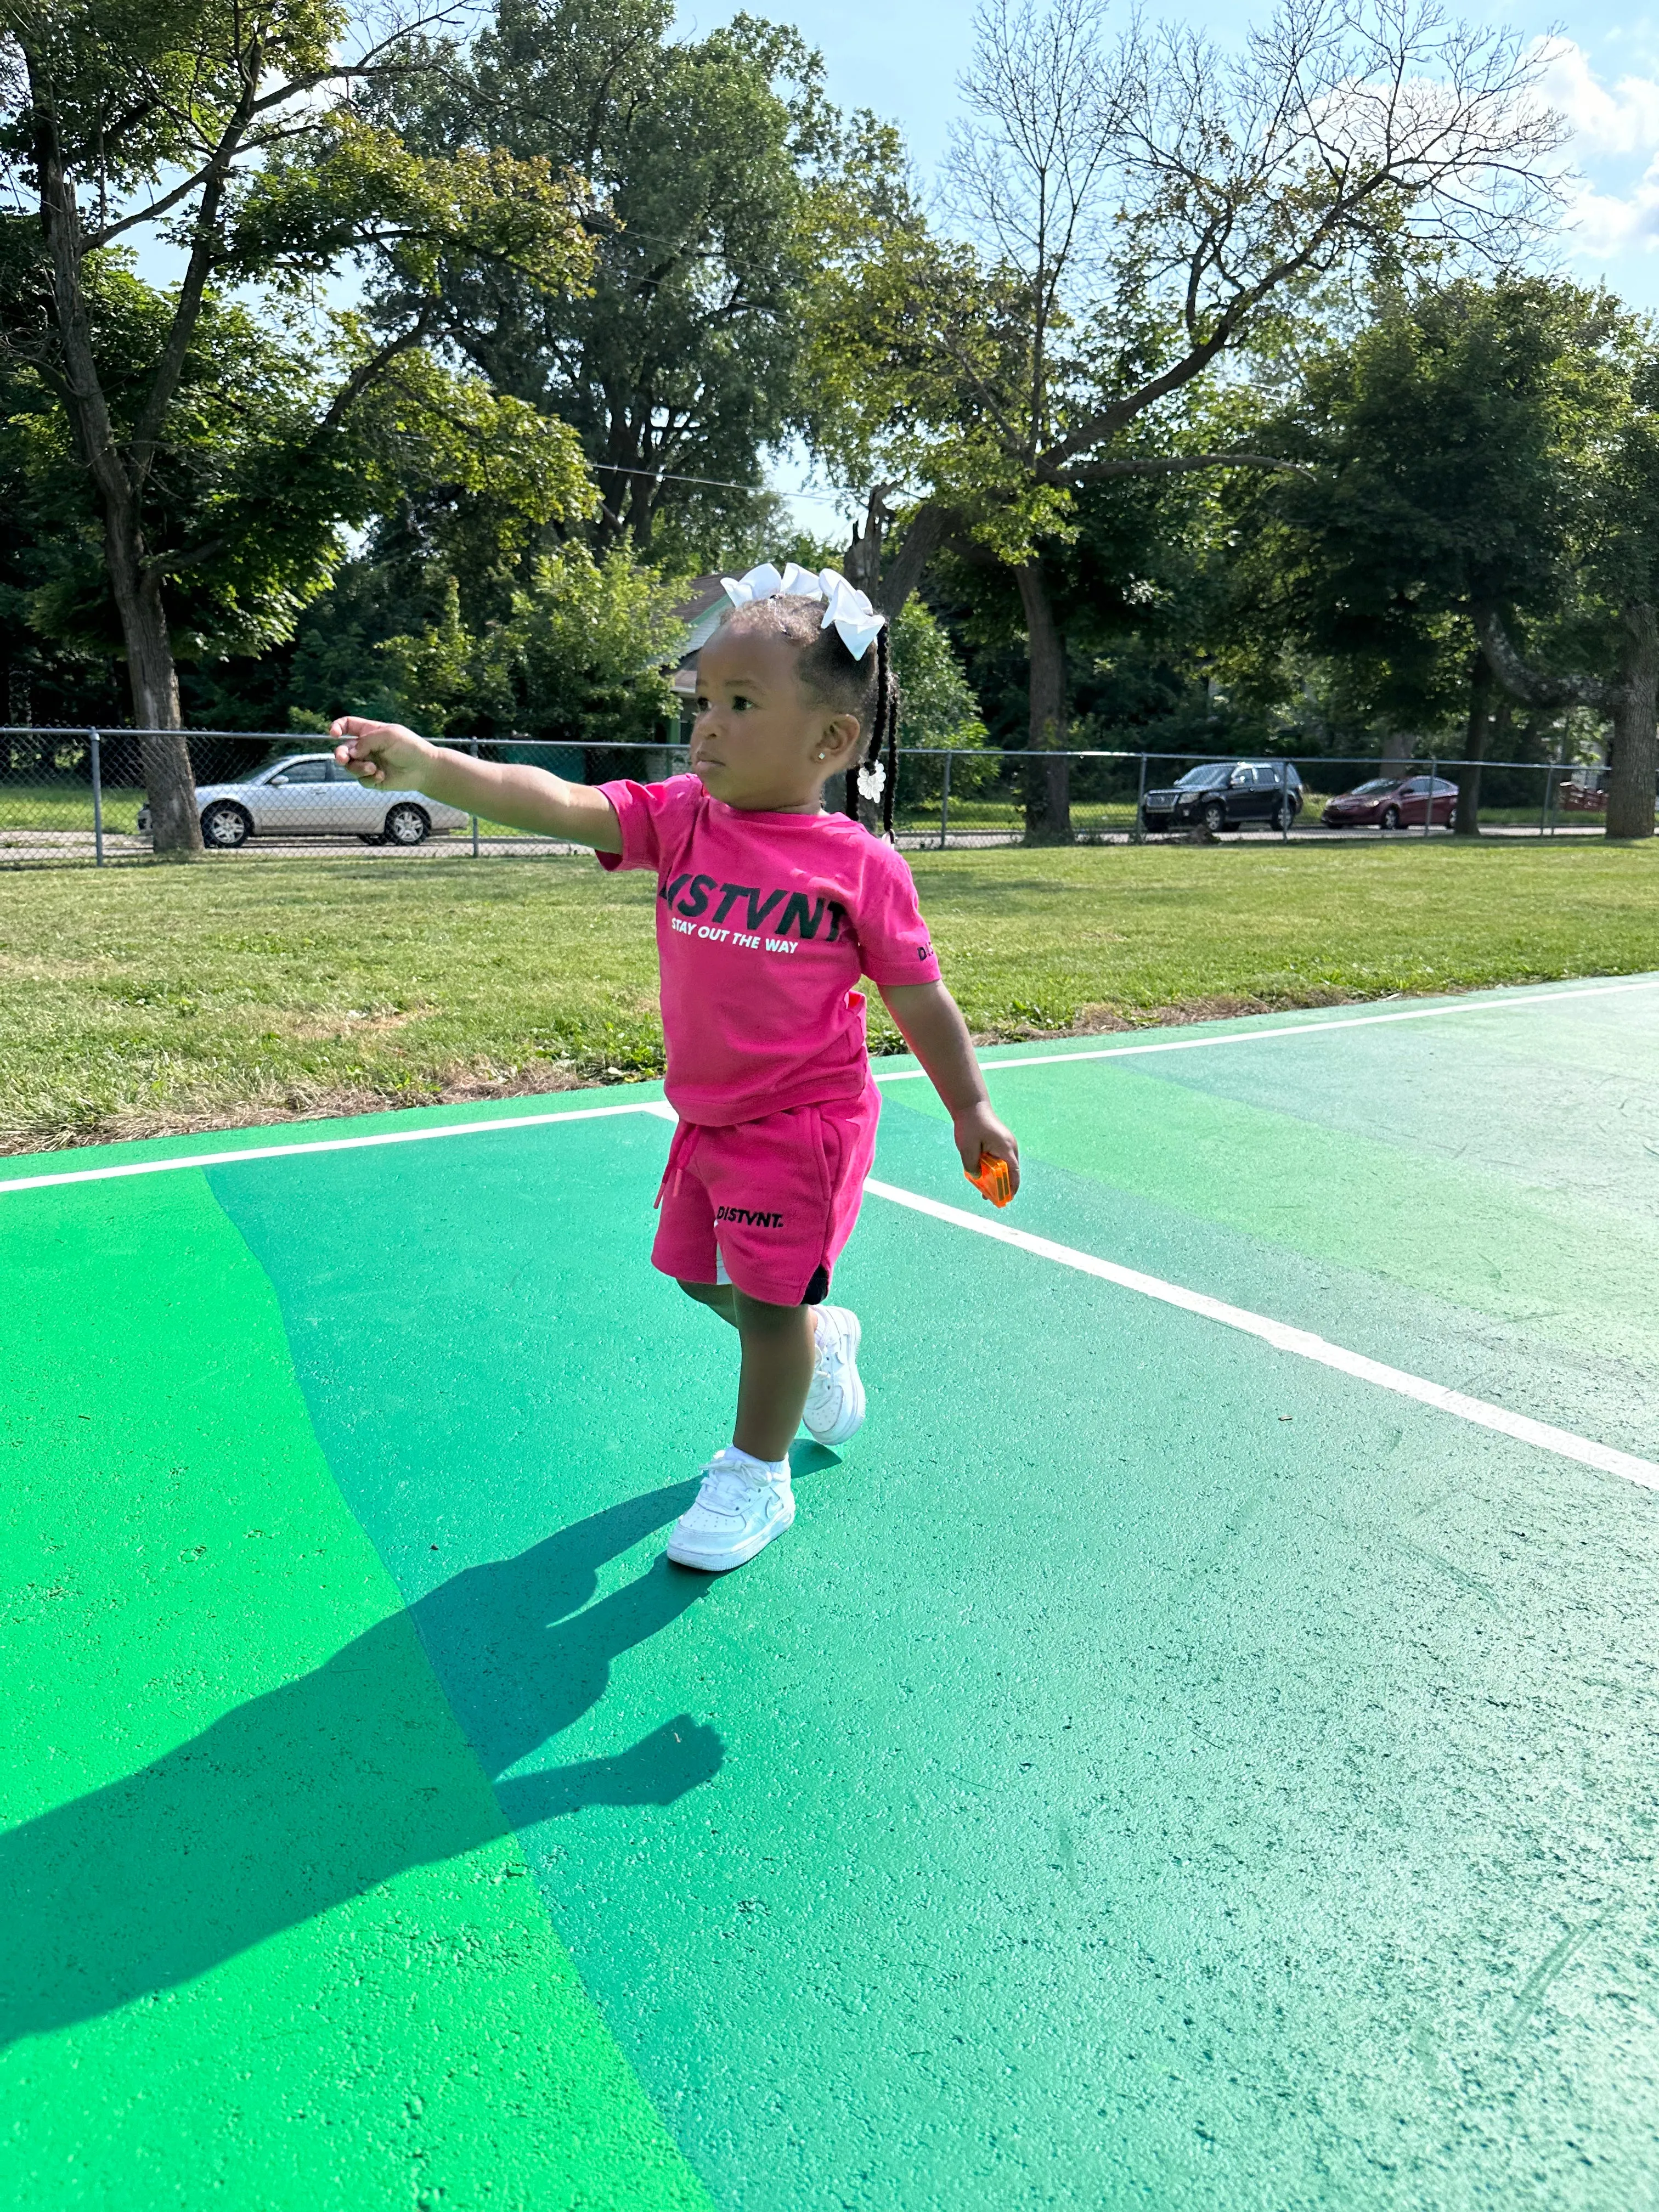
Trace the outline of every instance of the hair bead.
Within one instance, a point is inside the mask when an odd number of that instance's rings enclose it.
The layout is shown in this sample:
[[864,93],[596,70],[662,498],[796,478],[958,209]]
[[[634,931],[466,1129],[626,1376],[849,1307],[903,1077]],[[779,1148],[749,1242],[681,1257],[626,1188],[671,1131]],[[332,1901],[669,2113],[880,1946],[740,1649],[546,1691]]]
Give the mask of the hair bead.
[[879,712],[884,724],[886,749],[886,769],[882,793],[882,816],[884,834],[891,840],[896,785],[898,708],[896,685],[891,671],[887,629],[884,627],[877,639]]

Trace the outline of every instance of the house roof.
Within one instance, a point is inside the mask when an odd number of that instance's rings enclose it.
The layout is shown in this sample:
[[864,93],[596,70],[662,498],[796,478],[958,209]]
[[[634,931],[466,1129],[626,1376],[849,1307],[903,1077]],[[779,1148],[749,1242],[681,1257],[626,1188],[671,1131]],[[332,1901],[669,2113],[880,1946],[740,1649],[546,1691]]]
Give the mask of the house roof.
[[687,627],[687,637],[683,653],[671,682],[673,690],[689,697],[695,689],[695,665],[697,653],[713,633],[728,604],[720,573],[700,575],[672,611]]
[[676,604],[672,611],[678,617],[690,625],[699,623],[712,609],[715,609],[724,599],[723,576],[717,572],[698,576],[689,589],[685,597]]

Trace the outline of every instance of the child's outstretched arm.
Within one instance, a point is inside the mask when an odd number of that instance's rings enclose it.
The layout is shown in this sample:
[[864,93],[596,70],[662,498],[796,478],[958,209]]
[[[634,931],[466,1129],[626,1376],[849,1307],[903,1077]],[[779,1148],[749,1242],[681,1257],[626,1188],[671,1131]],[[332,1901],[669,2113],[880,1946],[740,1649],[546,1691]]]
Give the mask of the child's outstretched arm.
[[403,726],[347,715],[331,726],[336,761],[365,785],[419,790],[434,799],[506,826],[535,831],[614,854],[623,850],[616,811],[601,790],[570,782],[532,766],[482,761],[453,749],[436,746]]
[[883,1000],[951,1116],[955,1140],[965,1172],[976,1175],[981,1153],[988,1152],[1007,1162],[1012,1193],[1019,1184],[1018,1147],[1013,1134],[993,1112],[963,1018],[945,983],[938,982],[880,988]]

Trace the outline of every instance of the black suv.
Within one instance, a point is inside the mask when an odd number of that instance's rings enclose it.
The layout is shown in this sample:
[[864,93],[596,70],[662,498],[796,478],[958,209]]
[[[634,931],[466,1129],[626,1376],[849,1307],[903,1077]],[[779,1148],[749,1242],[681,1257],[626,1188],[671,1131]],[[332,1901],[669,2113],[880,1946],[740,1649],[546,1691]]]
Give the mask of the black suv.
[[1142,828],[1151,833],[1199,825],[1212,832],[1259,823],[1282,830],[1291,825],[1304,804],[1301,780],[1294,765],[1287,761],[1254,760],[1205,763],[1188,771],[1172,787],[1146,791],[1142,805]]

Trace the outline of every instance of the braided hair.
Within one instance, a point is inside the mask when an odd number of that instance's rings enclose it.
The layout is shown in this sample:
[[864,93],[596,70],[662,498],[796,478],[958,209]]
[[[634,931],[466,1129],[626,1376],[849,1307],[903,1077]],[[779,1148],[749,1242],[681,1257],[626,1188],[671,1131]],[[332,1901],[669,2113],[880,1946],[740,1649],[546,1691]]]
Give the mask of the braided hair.
[[896,786],[899,695],[890,661],[890,625],[884,623],[876,636],[873,653],[855,659],[834,628],[822,628],[823,604],[800,594],[779,594],[738,607],[726,621],[734,628],[771,629],[798,647],[798,676],[813,698],[859,719],[863,739],[856,758],[848,765],[843,811],[850,819],[859,819],[858,770],[886,757],[881,803],[883,832],[891,837]]
[[891,839],[896,781],[899,693],[890,665],[890,624],[884,623],[876,639],[875,696],[871,732],[859,763],[847,771],[844,812],[855,820],[859,815],[858,767],[867,762],[880,763],[884,745],[886,757],[881,797],[883,835]]

